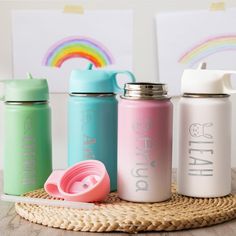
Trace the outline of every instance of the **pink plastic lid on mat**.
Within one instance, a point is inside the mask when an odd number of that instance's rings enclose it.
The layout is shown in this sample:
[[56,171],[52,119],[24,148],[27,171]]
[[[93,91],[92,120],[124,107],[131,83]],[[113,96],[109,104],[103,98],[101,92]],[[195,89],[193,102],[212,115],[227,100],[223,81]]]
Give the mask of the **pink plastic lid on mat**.
[[90,202],[101,201],[106,198],[110,191],[110,179],[106,169],[103,163],[99,161],[95,160],[86,160],[76,164],[64,171],[59,170],[53,171],[45,183],[44,188],[47,193],[52,196],[62,198],[69,201]]

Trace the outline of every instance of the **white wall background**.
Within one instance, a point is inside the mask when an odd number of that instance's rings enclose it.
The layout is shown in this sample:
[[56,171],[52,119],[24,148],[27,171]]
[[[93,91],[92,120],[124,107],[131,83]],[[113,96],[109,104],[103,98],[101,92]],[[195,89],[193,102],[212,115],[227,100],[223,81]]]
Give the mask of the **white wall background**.
[[[180,11],[185,10],[208,9],[212,1],[208,0],[120,0],[92,0],[62,1],[52,0],[4,1],[0,0],[0,79],[12,78],[12,59],[11,36],[11,9],[62,9],[67,4],[78,4],[84,6],[85,9],[134,9],[134,48],[133,52],[134,72],[139,81],[158,81],[158,64],[156,52],[156,47],[154,21],[154,17],[156,13],[166,11]],[[66,126],[67,122],[67,94],[51,94],[52,120],[53,144],[53,164],[54,168],[65,168],[67,165],[67,130]],[[177,144],[176,129],[178,128],[177,113],[177,109],[176,105],[178,99],[172,99],[175,106],[174,127],[174,138],[173,165],[175,168],[177,164]],[[3,107],[3,103],[0,103],[0,170],[3,165],[3,157],[2,153],[3,145],[3,128],[4,122],[2,119]],[[232,130],[233,137],[232,144],[232,166],[236,166],[236,160],[235,156],[236,152],[236,123],[233,123]],[[236,121],[236,96],[232,97],[233,107],[233,121]],[[236,7],[236,0],[226,0],[226,7]]]

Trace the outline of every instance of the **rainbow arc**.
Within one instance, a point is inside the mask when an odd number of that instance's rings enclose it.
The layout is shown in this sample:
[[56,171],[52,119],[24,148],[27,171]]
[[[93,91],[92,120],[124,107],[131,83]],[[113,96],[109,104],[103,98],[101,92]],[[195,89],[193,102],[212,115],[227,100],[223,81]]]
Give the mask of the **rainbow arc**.
[[99,67],[103,67],[114,63],[114,61],[111,54],[107,48],[99,42],[91,38],[85,37],[73,36],[75,37],[71,37],[65,38],[57,42],[50,47],[47,52],[44,59],[42,64],[46,66],[55,67],[60,68],[65,61],[75,58],[81,58],[86,59],[91,62],[94,66]]
[[209,38],[197,44],[193,47],[186,51],[178,60],[179,63],[193,65],[214,54],[225,51],[232,51],[236,50],[236,34],[231,34],[233,35],[222,35],[214,37]]

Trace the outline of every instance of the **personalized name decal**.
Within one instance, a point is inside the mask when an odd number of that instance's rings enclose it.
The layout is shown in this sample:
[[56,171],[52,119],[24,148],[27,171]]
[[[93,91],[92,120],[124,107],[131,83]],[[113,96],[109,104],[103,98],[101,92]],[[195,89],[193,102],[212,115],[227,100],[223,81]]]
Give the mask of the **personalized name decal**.
[[136,192],[143,191],[148,191],[149,189],[149,173],[151,168],[156,168],[157,164],[155,159],[154,161],[152,155],[153,143],[153,139],[149,133],[149,132],[152,128],[152,123],[150,119],[146,119],[145,121],[140,122],[136,122],[133,126],[133,130],[135,134],[136,137],[135,142],[135,152],[136,160],[137,160],[135,165],[131,170],[131,176],[136,179],[135,180],[136,186],[135,185]]
[[94,149],[94,145],[95,145],[97,141],[95,137],[93,137],[87,133],[87,127],[90,125],[92,125],[94,116],[95,116],[95,111],[91,110],[86,110],[83,112],[82,121],[82,128],[81,126],[83,133],[83,157],[87,159],[95,159]]
[[27,116],[24,122],[23,130],[22,147],[23,168],[22,183],[27,186],[30,185],[34,185],[36,182],[36,170],[35,172],[36,166],[36,139],[33,130],[33,120],[34,120],[33,116]]
[[212,134],[213,123],[208,122],[210,123],[204,123],[202,124],[198,123],[194,123],[190,125],[189,130],[190,137],[189,144],[188,153],[189,151],[188,174],[190,176],[213,176],[213,161],[214,149],[213,151],[214,138]]

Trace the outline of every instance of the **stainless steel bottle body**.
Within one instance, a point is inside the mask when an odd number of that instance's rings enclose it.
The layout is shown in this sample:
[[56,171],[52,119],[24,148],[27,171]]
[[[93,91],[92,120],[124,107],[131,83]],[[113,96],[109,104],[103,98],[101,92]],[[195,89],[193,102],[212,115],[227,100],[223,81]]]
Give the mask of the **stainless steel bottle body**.
[[7,194],[17,195],[43,187],[44,183],[52,171],[52,162],[51,157],[52,153],[51,146],[51,112],[47,102],[6,102],[4,112],[5,117],[4,155],[4,192]]
[[86,96],[83,94],[71,94],[69,98],[68,109],[69,118],[68,121],[68,164],[70,166],[80,161],[93,159],[102,161],[105,165],[109,174],[111,182],[111,190],[113,191],[117,189],[117,102],[115,94],[87,94]]
[[228,96],[223,94],[221,95],[198,95],[187,97],[181,97],[179,104],[179,153],[178,176],[178,184],[177,189],[178,193],[189,196],[198,197],[217,197],[226,195],[231,192],[231,103]]
[[167,200],[171,195],[171,182],[172,160],[172,104],[167,96],[166,86],[161,84],[143,83],[129,83],[125,85],[125,94],[119,103],[118,110],[118,193],[119,197],[125,200],[137,202],[157,202]]

